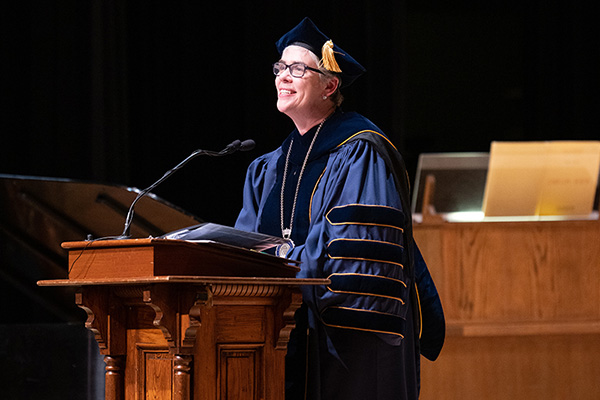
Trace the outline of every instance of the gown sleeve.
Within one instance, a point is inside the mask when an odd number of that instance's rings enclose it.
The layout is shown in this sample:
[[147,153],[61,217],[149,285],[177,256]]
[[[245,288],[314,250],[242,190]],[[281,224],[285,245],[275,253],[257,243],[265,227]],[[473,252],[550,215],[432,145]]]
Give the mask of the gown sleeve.
[[325,326],[379,333],[386,342],[398,345],[407,333],[406,320],[410,299],[410,289],[415,277],[405,271],[407,256],[403,237],[405,214],[410,211],[402,209],[394,178],[384,161],[368,142],[359,140],[340,147],[331,155],[321,179],[317,182],[311,202],[309,230],[305,244],[294,249],[289,257],[301,261],[300,277],[328,278],[331,282],[328,286],[303,287],[304,300]]
[[260,211],[263,207],[269,192],[274,183],[276,175],[269,167],[270,163],[276,164],[276,151],[262,156],[253,161],[248,168],[245,179],[243,194],[243,205],[235,224],[235,228],[242,230],[253,232],[258,232],[260,217]]

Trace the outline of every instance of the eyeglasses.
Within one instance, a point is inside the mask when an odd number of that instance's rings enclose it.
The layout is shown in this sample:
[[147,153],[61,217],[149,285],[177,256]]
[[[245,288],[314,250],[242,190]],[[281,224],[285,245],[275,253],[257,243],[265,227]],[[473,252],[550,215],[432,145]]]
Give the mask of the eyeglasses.
[[281,74],[287,69],[289,68],[290,73],[293,77],[298,78],[302,78],[307,70],[310,70],[318,73],[323,74],[323,72],[317,69],[308,66],[302,63],[293,63],[288,65],[280,61],[273,64],[273,72],[277,77]]

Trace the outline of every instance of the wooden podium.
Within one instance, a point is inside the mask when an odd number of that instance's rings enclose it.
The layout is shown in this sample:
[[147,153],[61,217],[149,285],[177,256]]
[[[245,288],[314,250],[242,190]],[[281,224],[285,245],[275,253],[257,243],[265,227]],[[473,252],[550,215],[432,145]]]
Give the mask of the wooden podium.
[[328,279],[294,279],[298,267],[287,260],[252,251],[214,243],[192,243],[180,241],[148,238],[141,239],[62,243],[69,253],[69,279],[40,281],[39,286],[76,286],[76,304],[87,312],[86,328],[93,332],[101,352],[105,357],[105,398],[111,400],[186,399],[284,400],[284,360],[290,332],[294,326],[294,313],[301,303],[300,285],[328,284]]

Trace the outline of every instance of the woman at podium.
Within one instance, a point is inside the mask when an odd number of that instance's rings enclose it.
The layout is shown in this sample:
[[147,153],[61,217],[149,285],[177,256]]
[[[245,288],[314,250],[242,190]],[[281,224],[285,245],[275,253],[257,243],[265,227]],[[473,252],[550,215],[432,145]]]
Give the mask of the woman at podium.
[[303,304],[296,314],[296,327],[291,336],[286,359],[286,399],[418,399],[420,353],[432,360],[440,353],[444,338],[444,319],[441,304],[434,284],[412,236],[407,177],[401,156],[379,128],[361,114],[341,111],[342,90],[366,71],[361,65],[306,18],[275,43],[281,58],[273,64],[278,109],[292,120],[295,128],[277,149],[256,159],[249,167],[244,188],[243,208],[236,222],[236,228],[284,237],[289,244],[277,247],[277,255],[301,261],[299,278],[329,278],[330,285],[303,288]]

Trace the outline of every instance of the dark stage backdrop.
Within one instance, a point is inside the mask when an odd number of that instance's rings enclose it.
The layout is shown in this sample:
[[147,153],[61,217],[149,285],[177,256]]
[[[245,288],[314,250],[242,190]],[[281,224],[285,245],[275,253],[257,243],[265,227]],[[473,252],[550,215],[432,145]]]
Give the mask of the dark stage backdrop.
[[[344,110],[361,112],[382,128],[403,153],[412,179],[420,152],[488,151],[492,140],[599,139],[600,102],[600,28],[590,0],[531,0],[447,1],[409,0],[387,1],[286,1],[21,0],[5,2],[0,7],[0,174],[52,177],[109,183],[145,188],[197,148],[219,150],[235,139],[253,138],[257,143],[256,150],[223,158],[197,158],[155,190],[156,194],[202,219],[232,226],[239,210],[245,170],[253,158],[277,147],[293,128],[291,121],[276,111],[274,81],[270,64],[279,58],[273,43],[306,15],[367,68],[367,73],[345,92]],[[82,328],[85,315],[67,295],[59,296],[35,285],[36,280],[62,277],[45,275],[34,261],[41,254],[29,253],[28,241],[10,235],[0,212],[0,383],[13,398],[102,398],[103,366],[89,334]],[[56,387],[56,377],[72,374],[75,367],[80,373],[75,380],[79,386]],[[61,357],[45,350],[47,337],[56,339],[49,344],[70,357]]]
[[239,206],[245,168],[253,158],[276,147],[293,128],[290,121],[276,111],[274,86],[270,65],[278,57],[273,43],[306,15],[367,68],[368,72],[345,92],[345,109],[361,112],[385,130],[405,156],[412,177],[418,153],[446,151],[487,151],[492,140],[598,139],[600,30],[585,0],[566,2],[555,0],[467,2],[403,1],[253,1],[187,2],[132,0],[99,1],[59,0],[11,2],[2,6],[0,17],[2,64],[0,173],[60,177],[116,183],[145,188],[196,148],[219,149],[235,139],[255,138],[257,150],[223,159],[197,159],[155,191],[158,195],[204,219],[233,225]]

